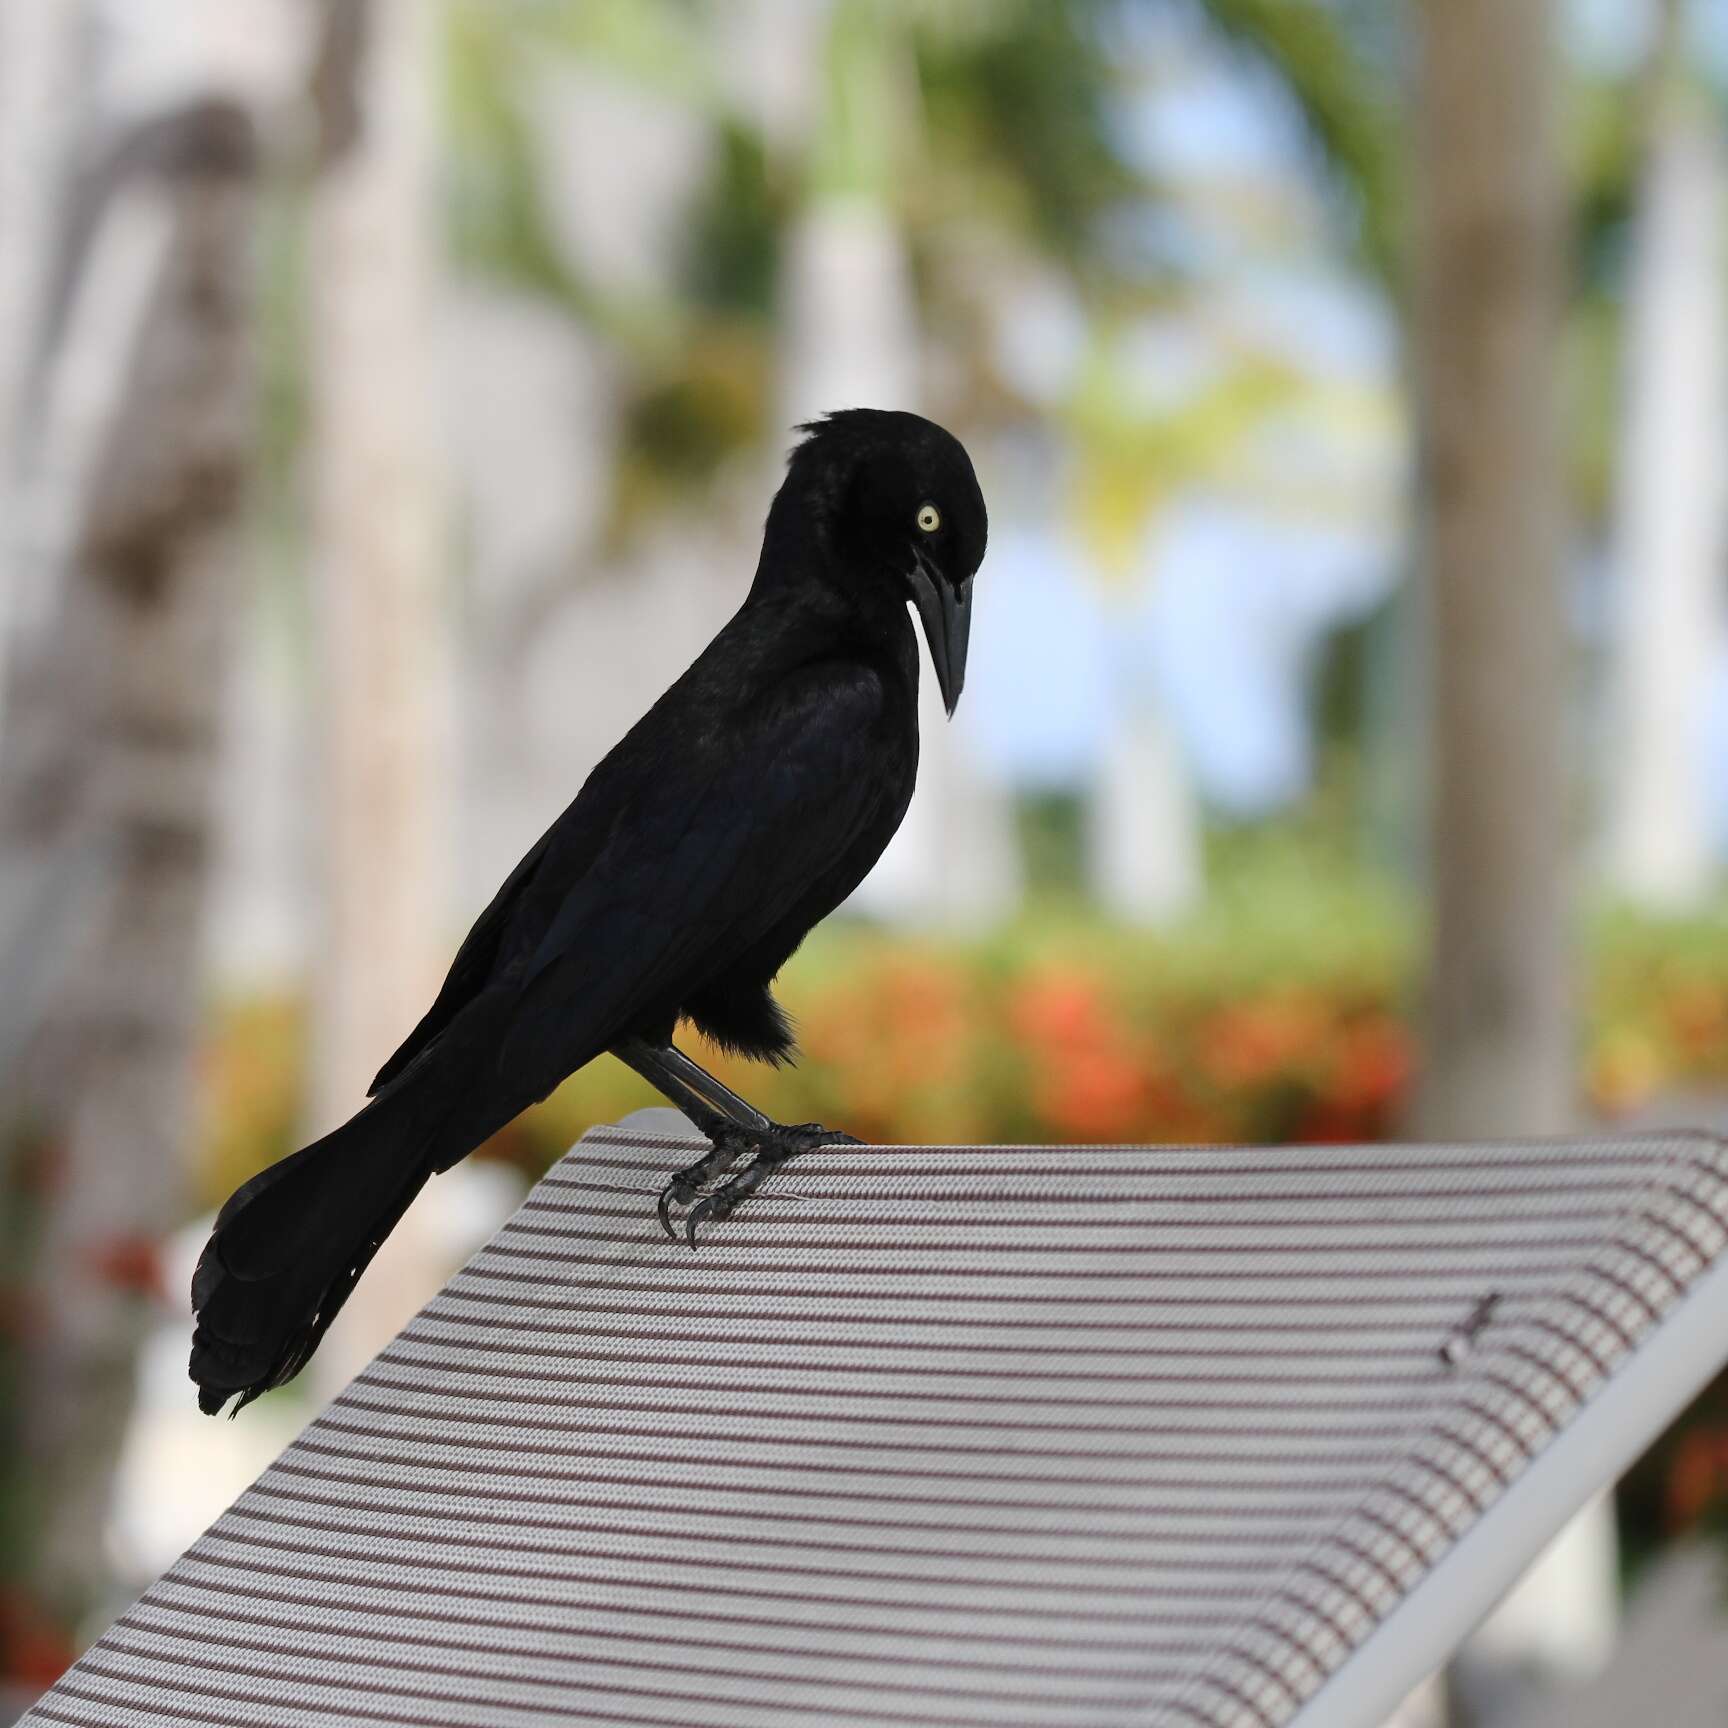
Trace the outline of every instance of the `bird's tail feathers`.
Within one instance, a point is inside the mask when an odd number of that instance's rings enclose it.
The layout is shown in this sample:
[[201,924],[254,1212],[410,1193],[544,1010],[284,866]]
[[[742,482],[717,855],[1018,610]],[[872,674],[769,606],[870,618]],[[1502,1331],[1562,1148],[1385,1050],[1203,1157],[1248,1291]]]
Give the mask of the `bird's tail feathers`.
[[291,1379],[303,1368],[369,1263],[433,1171],[424,1135],[410,1101],[398,1092],[378,1099],[333,1133],[288,1156],[239,1187],[223,1207],[193,1275],[192,1302],[196,1319],[189,1373],[199,1387],[200,1408],[213,1415],[234,1397],[233,1414],[262,1393]]

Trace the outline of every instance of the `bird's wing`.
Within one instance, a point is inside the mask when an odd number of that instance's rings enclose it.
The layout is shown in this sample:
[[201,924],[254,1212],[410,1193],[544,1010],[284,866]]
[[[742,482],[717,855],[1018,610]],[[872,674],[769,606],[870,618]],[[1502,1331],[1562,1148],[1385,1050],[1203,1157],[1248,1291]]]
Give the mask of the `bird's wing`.
[[430,1009],[379,1071],[368,1091],[373,1095],[393,1080],[444,1032],[457,1015],[492,981],[509,930],[556,832],[556,827],[542,836],[517,865],[466,936]]
[[859,876],[874,858],[856,861],[892,794],[879,755],[885,694],[876,673],[830,664],[810,668],[663,769],[624,809],[589,869],[569,891],[526,966],[508,1040],[512,1068],[520,1057],[536,1072],[591,1058],[649,1013],[665,1011],[741,958],[806,902],[814,884],[851,862]]

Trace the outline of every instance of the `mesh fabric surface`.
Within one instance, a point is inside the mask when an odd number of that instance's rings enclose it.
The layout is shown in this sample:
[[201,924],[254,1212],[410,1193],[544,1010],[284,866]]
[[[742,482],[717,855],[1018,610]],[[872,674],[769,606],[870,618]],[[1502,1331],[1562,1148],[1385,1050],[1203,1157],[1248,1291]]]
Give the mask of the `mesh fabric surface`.
[[1503,1145],[1261,1148],[828,1148],[797,1162],[693,1252],[660,1236],[653,1196],[696,1145],[615,1129],[592,1133],[542,1182],[497,1237],[25,1719],[36,1725],[401,1723],[493,1728],[599,1723],[667,1728],[779,1728],[823,1724],[1076,1728],[1285,1722],[1621,1366],[1728,1243],[1728,1151],[1706,1135]]

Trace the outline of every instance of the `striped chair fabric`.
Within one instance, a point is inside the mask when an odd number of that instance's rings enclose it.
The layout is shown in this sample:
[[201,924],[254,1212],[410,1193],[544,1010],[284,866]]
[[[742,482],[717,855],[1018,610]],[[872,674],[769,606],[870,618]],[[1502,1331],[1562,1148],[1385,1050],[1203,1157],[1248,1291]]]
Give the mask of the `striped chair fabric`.
[[190,1725],[723,1728],[1273,1728],[1291,1720],[1637,1352],[1728,1245],[1728,1145],[1704,1134],[1476,1146],[828,1148],[803,1159],[692,1252],[660,1235],[653,1196],[695,1143],[626,1126],[592,1132],[540,1183],[498,1235],[24,1719],[36,1728]]

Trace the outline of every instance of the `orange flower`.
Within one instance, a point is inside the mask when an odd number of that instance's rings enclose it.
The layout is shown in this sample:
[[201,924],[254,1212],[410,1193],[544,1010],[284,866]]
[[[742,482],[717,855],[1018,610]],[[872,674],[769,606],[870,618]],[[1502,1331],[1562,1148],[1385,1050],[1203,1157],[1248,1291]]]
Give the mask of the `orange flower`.
[[1721,1051],[1728,1042],[1728,1005],[1720,982],[1690,978],[1676,984],[1664,1004],[1664,1016],[1677,1044],[1691,1055],[1707,1055]]
[[1719,1503],[1728,1487],[1728,1434],[1713,1426],[1695,1428],[1680,1437],[1666,1482],[1667,1511],[1672,1525],[1677,1531],[1689,1528]]
[[1650,1037],[1631,1028],[1621,1028],[1603,1037],[1591,1065],[1590,1090],[1597,1107],[1608,1116],[1625,1112],[1650,1095],[1667,1077],[1667,1066]]
[[1298,1069],[1317,1052],[1327,1033],[1327,1018],[1316,1001],[1305,992],[1286,992],[1259,1000],[1226,1005],[1214,1013],[1202,1029],[1198,1045],[1200,1059],[1214,1080],[1225,1088],[1260,1085]]
[[0,1589],[0,1676],[26,1689],[41,1690],[53,1685],[77,1657],[77,1651],[69,1631],[60,1625],[40,1606],[15,1589]]
[[1096,1049],[1071,1051],[1050,1066],[1034,1088],[1034,1098],[1041,1113],[1062,1136],[1083,1140],[1113,1140],[1130,1132],[1140,1117],[1146,1095],[1145,1077],[1138,1065],[1118,1052],[1102,1046]]
[[1408,1029],[1386,1015],[1360,1020],[1342,1031],[1333,1056],[1333,1071],[1326,1090],[1329,1102],[1343,1111],[1373,1112],[1396,1102],[1406,1089],[1413,1067],[1412,1039]]
[[1377,1121],[1361,1112],[1333,1101],[1323,1100],[1316,1103],[1301,1116],[1289,1137],[1294,1144],[1339,1144],[1378,1139],[1381,1125]]
[[99,1282],[119,1291],[153,1300],[166,1301],[166,1286],[158,1244],[153,1238],[135,1233],[120,1233],[87,1246],[83,1254],[84,1264]]
[[1105,986],[1095,978],[1078,970],[1048,967],[1021,981],[1008,1000],[1008,1024],[1018,1040],[1035,1048],[1059,1051],[1122,1043],[1126,1035],[1115,1003],[1108,998]]

